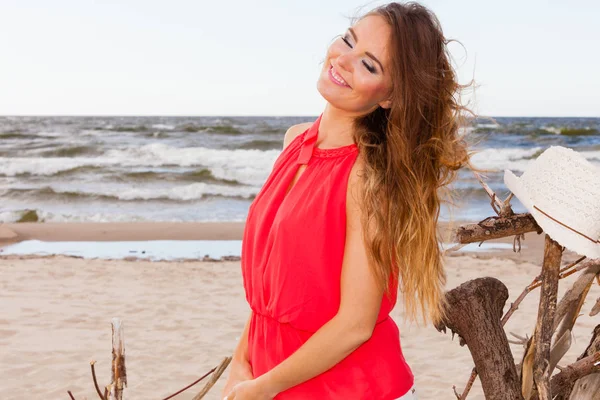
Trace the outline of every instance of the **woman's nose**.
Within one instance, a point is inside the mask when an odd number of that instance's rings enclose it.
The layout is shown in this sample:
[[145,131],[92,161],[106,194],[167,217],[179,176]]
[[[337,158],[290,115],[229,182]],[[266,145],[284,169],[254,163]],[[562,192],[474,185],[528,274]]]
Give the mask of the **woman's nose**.
[[338,56],[334,65],[337,69],[341,69],[350,72],[351,70],[351,58],[352,56],[348,53]]

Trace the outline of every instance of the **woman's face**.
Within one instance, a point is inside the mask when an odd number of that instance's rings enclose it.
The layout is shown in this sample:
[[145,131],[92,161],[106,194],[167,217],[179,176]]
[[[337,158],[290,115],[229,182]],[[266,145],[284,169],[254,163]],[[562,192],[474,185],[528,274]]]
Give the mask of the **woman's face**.
[[[391,87],[391,78],[387,47],[392,30],[382,16],[367,16],[360,20],[334,41],[328,49],[323,67],[317,83],[317,88],[323,97],[334,107],[355,113],[364,114],[371,112],[379,106],[390,108],[388,99]],[[342,82],[335,80],[336,76],[342,78]]]

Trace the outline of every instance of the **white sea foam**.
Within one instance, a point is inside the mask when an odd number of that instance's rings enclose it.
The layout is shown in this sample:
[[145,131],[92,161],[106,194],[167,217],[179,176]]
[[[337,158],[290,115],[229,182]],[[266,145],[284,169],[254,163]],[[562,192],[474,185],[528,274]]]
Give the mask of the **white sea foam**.
[[481,128],[496,129],[500,127],[501,126],[500,124],[490,123],[481,123],[476,125],[477,128]]
[[203,166],[211,170],[214,176],[221,179],[237,180],[243,184],[256,186],[262,184],[266,179],[280,151],[276,150],[263,151],[252,149],[229,150],[200,147],[177,148],[163,144],[155,143],[136,148],[130,148],[119,150],[109,150],[105,155],[97,157],[16,158],[8,157],[0,157],[0,174],[7,176],[13,176],[25,174],[48,176],[61,172],[84,166],[91,166],[108,167],[112,166],[125,167],[156,167],[169,165],[186,167]]
[[542,126],[541,129],[554,134],[560,135],[561,133],[561,132],[560,128],[555,127],[551,126]]
[[160,199],[182,201],[199,200],[207,196],[239,197],[248,199],[257,194],[261,186],[224,185],[199,182],[167,187],[145,186],[132,187],[128,184],[88,183],[66,182],[64,183],[53,183],[42,187],[18,184],[14,185],[3,185],[1,189],[6,190],[27,190],[46,189],[58,194],[75,194],[102,197],[112,197],[116,199],[128,201],[137,200],[156,200]]
[[[519,147],[508,147],[500,149],[485,149],[474,155],[471,159],[477,168],[490,169],[496,171],[501,171],[508,168],[512,171],[525,171],[529,165],[536,159],[532,156],[544,148],[540,147],[523,148]],[[600,151],[577,151],[594,165],[600,168]]]
[[530,148],[490,148],[482,150],[473,156],[472,159],[473,164],[478,168],[494,170],[502,170],[506,168],[514,170],[524,171],[531,160],[527,159],[527,158],[531,157],[541,150],[540,146]]
[[162,124],[154,124],[153,123],[152,128],[162,130],[174,130],[175,128],[175,126],[174,125]]
[[184,185],[171,188],[137,188],[124,191],[118,190],[107,190],[107,192],[101,194],[111,195],[121,200],[140,200],[163,199],[185,201],[198,200],[208,195],[218,195],[230,197],[238,196],[246,198],[249,198],[257,194],[260,187],[238,186],[229,186],[210,184],[201,182],[188,185]]
[[[509,169],[513,171],[525,171],[530,163],[535,160],[534,155],[544,149],[541,147],[533,147],[531,148],[491,148],[483,150],[473,156],[472,159],[474,165],[479,168],[501,171],[505,169]],[[583,156],[592,163],[600,168],[600,151],[577,151]]]
[[[104,213],[67,214],[58,213],[36,209],[36,213],[38,217],[39,221],[46,222],[134,222],[153,221],[154,219],[145,218],[141,216],[128,214]],[[19,221],[23,215],[24,210],[0,211],[0,223],[13,223]]]

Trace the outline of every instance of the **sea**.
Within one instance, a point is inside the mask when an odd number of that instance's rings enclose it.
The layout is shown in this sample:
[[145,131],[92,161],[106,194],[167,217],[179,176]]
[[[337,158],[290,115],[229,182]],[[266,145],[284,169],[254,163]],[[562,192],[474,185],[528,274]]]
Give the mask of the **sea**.
[[[181,221],[245,221],[249,205],[264,183],[282,149],[284,133],[291,125],[314,121],[318,116],[271,117],[255,116],[250,117],[94,116],[0,116],[0,222],[70,222]],[[472,125],[461,128],[461,133],[477,152],[472,159],[475,166],[489,170],[483,177],[488,186],[504,199],[510,193],[503,181],[504,170],[509,169],[519,176],[535,158],[551,145],[573,148],[600,169],[600,118],[500,117],[473,120]],[[455,205],[442,207],[440,220],[476,221],[495,215],[488,196],[471,170],[462,169],[452,187]],[[517,199],[512,199],[513,209],[517,212],[525,211]]]

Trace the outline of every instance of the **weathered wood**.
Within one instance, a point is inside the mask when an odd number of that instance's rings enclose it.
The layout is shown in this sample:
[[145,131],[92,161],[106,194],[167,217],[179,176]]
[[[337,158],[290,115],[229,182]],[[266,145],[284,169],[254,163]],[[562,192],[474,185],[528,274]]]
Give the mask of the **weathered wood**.
[[481,381],[486,400],[501,400],[523,399],[512,355],[507,338],[500,321],[504,305],[508,297],[508,291],[505,285],[496,278],[486,277],[468,281],[446,293],[446,298],[448,302],[447,319],[436,324],[436,330],[446,332],[446,327],[461,337],[461,345],[466,343],[472,356]]
[[556,308],[556,313],[553,325],[553,330],[559,329],[555,333],[555,338],[559,338],[568,330],[572,330],[575,323],[579,315],[588,293],[596,275],[600,272],[600,260],[591,260],[581,265],[587,267],[580,275],[569,290],[565,294]]
[[[571,380],[563,381],[562,385],[557,384],[556,391],[552,392],[557,394],[556,400],[594,400],[600,398],[600,372],[595,372],[577,379],[571,377]],[[597,325],[594,329],[588,346],[578,358],[578,362],[586,358],[595,354],[599,354],[600,350],[600,325]],[[554,389],[554,381],[559,374],[553,376],[552,384]]]
[[112,355],[111,382],[109,392],[109,400],[123,400],[123,389],[127,384],[127,378],[125,364],[124,335],[122,322],[117,318],[112,318]]
[[535,338],[533,335],[526,344],[525,349],[522,360],[519,365],[520,367],[520,371],[519,375],[521,382],[521,388],[522,394],[525,400],[529,400],[531,398],[534,388],[534,383],[533,372],[535,352]]
[[534,336],[535,351],[533,371],[533,377],[537,391],[541,400],[552,400],[550,385],[550,348],[553,331],[553,325],[556,307],[560,266],[562,255],[562,247],[547,234],[545,236],[544,259],[542,269],[542,281],[537,321]]
[[[565,294],[557,306],[552,327],[553,332],[560,324],[561,328],[554,337],[556,342],[562,339],[567,332],[572,330],[580,309],[585,299],[584,291],[587,293],[586,286],[589,290],[589,284],[592,282],[595,275],[600,269],[600,260],[589,260],[576,267],[579,270],[584,270],[573,285]],[[535,346],[532,346],[535,337],[532,337],[527,344],[520,367],[520,377],[522,384],[522,392],[525,399],[529,398],[534,393],[534,381],[533,374]],[[553,368],[558,361],[557,353],[561,352],[560,347],[556,347],[551,351],[549,375],[551,377]]]
[[[575,382],[585,377],[591,377],[591,374],[600,375],[600,352],[595,353],[585,357],[566,367],[559,373],[553,376],[551,385],[552,387],[552,393],[559,393],[563,391]],[[580,387],[577,391],[573,390],[569,399],[576,400],[598,400],[597,394],[590,390],[598,387],[588,387],[584,385],[580,385]],[[553,399],[566,399],[559,394]]]
[[533,232],[542,233],[542,230],[530,213],[524,213],[506,217],[490,217],[474,224],[466,224],[457,228],[454,240],[457,243],[465,244],[479,242],[487,240],[519,235],[529,232]]
[[594,316],[598,314],[600,311],[600,299],[599,297],[596,301],[596,302],[589,314],[590,316]]
[[215,372],[212,375],[210,379],[196,396],[194,396],[192,400],[200,400],[204,398],[204,397],[214,385],[229,365],[233,357],[226,357],[217,368]]

